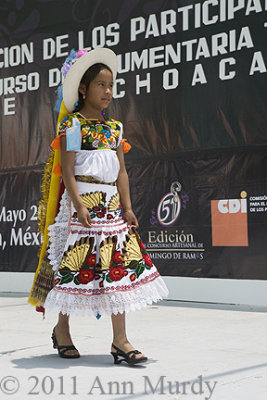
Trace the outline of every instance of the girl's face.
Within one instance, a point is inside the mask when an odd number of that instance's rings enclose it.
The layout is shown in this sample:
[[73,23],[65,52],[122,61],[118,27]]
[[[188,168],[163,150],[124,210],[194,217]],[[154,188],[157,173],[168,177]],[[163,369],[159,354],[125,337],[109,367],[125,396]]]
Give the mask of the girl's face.
[[113,89],[113,77],[111,72],[107,69],[102,69],[95,78],[91,81],[87,90],[84,84],[81,84],[79,90],[81,93],[85,95],[84,104],[97,110],[101,110],[107,108],[112,99]]

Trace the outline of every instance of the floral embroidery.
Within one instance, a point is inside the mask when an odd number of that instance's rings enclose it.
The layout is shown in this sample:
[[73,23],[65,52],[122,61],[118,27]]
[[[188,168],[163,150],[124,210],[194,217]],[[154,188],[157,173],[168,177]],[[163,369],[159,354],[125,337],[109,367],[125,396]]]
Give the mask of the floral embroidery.
[[130,280],[133,281],[139,277],[146,269],[150,269],[154,266],[138,234],[135,230],[129,230],[129,234],[126,238],[126,242],[123,251],[123,256],[125,265],[130,269],[134,271],[130,276]]
[[81,239],[77,241],[74,245],[70,245],[68,249],[64,254],[61,261],[60,268],[66,268],[73,271],[77,271],[81,268],[88,253],[92,249],[93,245],[94,239],[93,237],[82,237]]
[[[116,218],[121,218],[122,214],[121,209],[119,202],[119,194],[114,195],[110,200],[108,206],[107,210],[106,203],[106,193],[100,192],[90,192],[92,193],[87,193],[80,195],[82,201],[85,206],[88,210],[90,214],[91,219],[97,218],[99,219],[103,218],[107,215],[107,220],[112,220],[110,219],[116,220]],[[78,215],[76,211],[72,215],[72,223],[78,222]],[[108,221],[104,221],[100,223],[108,223]],[[94,224],[100,222],[94,221]],[[124,223],[123,219],[121,223]],[[107,213],[108,210],[108,215]]]
[[86,208],[91,209],[96,206],[104,206],[104,205],[106,201],[106,193],[100,192],[95,192],[87,193],[80,195],[82,202],[85,206]]
[[98,218],[102,218],[106,215],[107,210],[105,206],[106,200],[106,193],[100,192],[96,192],[92,193],[87,193],[83,195],[80,195],[81,199],[83,203],[87,208],[89,212],[92,219],[96,217]]
[[153,265],[153,264],[148,254],[143,254],[143,258],[145,262],[146,265],[150,267],[154,266]]
[[55,281],[55,284],[59,283],[59,285],[65,284],[74,281],[74,283],[78,285],[81,284],[86,284],[94,279],[95,279],[96,259],[96,254],[92,253],[91,250],[91,246],[90,249],[87,254],[85,258],[84,262],[81,268],[78,272],[74,271],[68,267],[61,268],[58,272],[58,277]]
[[93,147],[96,148],[98,147],[99,141],[98,139],[95,139],[92,144]]
[[[87,193],[80,196],[83,203],[89,211],[91,219],[97,218],[99,219],[104,218],[107,212],[106,201],[106,193],[102,192],[90,192],[92,193]],[[108,205],[108,212],[107,218],[108,220],[115,219],[122,216],[121,208],[119,202],[119,194],[115,194],[111,199]],[[72,221],[78,220],[77,212],[74,212],[72,216]]]
[[84,119],[78,112],[69,115],[63,119],[59,127],[59,134],[64,133],[68,127],[72,126],[72,122],[73,118],[77,118],[79,120],[81,127],[82,143],[81,150],[110,149],[116,150],[119,144],[120,133],[121,131],[121,126],[119,122],[112,119],[109,119],[105,121],[101,121],[96,119]]
[[85,260],[85,265],[87,265],[89,267],[95,267],[96,265],[96,255],[94,254],[91,254],[87,255],[87,256]]
[[121,285],[116,285],[108,286],[104,288],[102,286],[99,288],[93,288],[87,287],[89,288],[79,287],[62,287],[58,286],[54,288],[55,291],[63,293],[69,293],[75,295],[83,295],[90,296],[104,294],[110,294],[114,292],[114,290],[119,290],[125,292],[129,290],[134,289],[154,280],[160,276],[158,271],[157,270],[150,274],[150,275],[138,280],[138,281],[132,283]]
[[142,241],[137,233],[136,232],[138,241],[143,257],[143,258],[147,266],[152,267],[153,265],[152,261],[146,250]]
[[117,266],[119,267],[110,267],[109,273],[106,277],[107,281],[109,282],[121,280],[126,274],[127,276],[127,271],[124,270],[122,266]]
[[118,191],[116,194],[112,196],[109,202],[108,206],[108,210],[110,211],[117,210],[119,207],[120,209],[120,197]]
[[151,269],[151,266],[147,265],[144,259],[137,261],[132,261],[130,265],[129,264],[129,268],[133,270],[135,272],[130,275],[131,282],[132,281],[133,281],[141,275],[145,270],[146,269]]
[[[108,238],[104,239],[101,243],[99,248],[100,252],[101,268],[103,270],[107,270],[112,266],[111,262],[114,263],[112,257],[115,251],[117,240],[117,236],[110,237],[110,235]],[[116,262],[115,265],[117,264]]]
[[[109,283],[120,280],[129,274],[129,278],[131,282],[135,281],[143,274],[145,270],[150,270],[153,264],[138,234],[135,230],[130,230],[125,242],[122,252],[116,248],[118,240],[117,236],[110,236],[102,241],[100,245],[100,258],[98,264],[96,255],[93,251],[94,238],[87,238],[87,241],[90,245],[86,255],[78,256],[79,262],[83,258],[83,263],[77,271],[77,265],[74,267],[62,262],[62,266],[59,270],[55,281],[55,285],[62,285],[73,281],[77,285],[86,284],[94,280],[98,282],[99,288],[103,288],[105,281]],[[76,256],[80,248],[82,239],[84,245],[85,237],[76,242],[76,247],[70,245],[70,250],[67,252],[68,260],[73,260],[73,252]]]
[[122,265],[123,260],[121,252],[117,250],[115,250],[112,255],[112,259],[111,257],[112,262],[108,273],[106,273],[105,277],[108,282],[116,281],[120,280],[129,273],[125,270]]
[[67,267],[60,269],[57,274],[57,279],[56,277],[55,284],[59,283],[58,284],[60,285],[68,283],[72,281],[76,273],[76,272],[71,271],[71,269]]
[[82,284],[86,284],[94,279],[94,273],[93,269],[90,269],[82,268],[79,273],[77,277],[77,280]]
[[116,264],[121,264],[122,262],[122,256],[120,251],[115,251],[112,256],[112,261]]
[[126,236],[126,240],[124,243],[123,255],[124,261],[125,266],[128,266],[130,263],[132,266],[132,262],[137,263],[141,259],[142,261],[142,251],[138,242],[137,234],[134,230],[130,229],[128,235]]
[[149,275],[135,282],[129,284],[112,286],[108,286],[104,288],[103,289],[103,285],[98,288],[91,288],[63,287],[57,286],[54,290],[64,293],[70,293],[75,295],[84,294],[88,296],[104,294],[109,294],[114,292],[114,290],[127,291],[141,286],[149,282],[153,282],[156,278],[160,276],[158,271],[157,270],[155,271]]

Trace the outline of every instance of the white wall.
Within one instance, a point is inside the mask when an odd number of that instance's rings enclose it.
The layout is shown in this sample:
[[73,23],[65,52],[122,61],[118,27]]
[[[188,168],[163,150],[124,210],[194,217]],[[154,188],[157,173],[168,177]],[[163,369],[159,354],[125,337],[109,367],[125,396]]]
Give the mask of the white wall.
[[172,277],[163,277],[170,291],[169,298],[172,299],[187,301],[204,302],[231,304],[255,305],[262,306],[267,306],[267,280],[248,280],[224,279],[202,278]]
[[[172,277],[163,277],[169,289],[169,300],[174,300],[198,302],[233,304],[253,305],[262,306],[267,306],[267,280],[245,280],[202,278]],[[0,272],[0,292],[13,292],[28,293],[31,289],[34,273],[20,272]]]

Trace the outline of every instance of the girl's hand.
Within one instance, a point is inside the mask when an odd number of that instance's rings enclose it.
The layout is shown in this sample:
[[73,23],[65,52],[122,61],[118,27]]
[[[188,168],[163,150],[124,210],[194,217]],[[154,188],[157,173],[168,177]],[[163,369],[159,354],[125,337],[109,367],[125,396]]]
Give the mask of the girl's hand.
[[77,210],[78,221],[85,227],[88,228],[92,228],[92,224],[89,211],[87,209],[85,206],[82,206],[81,208]]
[[124,218],[128,225],[128,227],[138,228],[139,226],[138,221],[132,209],[129,210],[123,211],[123,214]]

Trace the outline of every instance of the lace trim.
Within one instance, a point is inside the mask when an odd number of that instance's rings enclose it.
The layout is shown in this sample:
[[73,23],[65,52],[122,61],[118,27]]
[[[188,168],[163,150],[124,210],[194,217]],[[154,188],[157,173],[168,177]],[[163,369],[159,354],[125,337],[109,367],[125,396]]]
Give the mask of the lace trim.
[[133,311],[137,310],[160,300],[168,296],[168,290],[164,282],[159,275],[152,280],[139,285],[131,290],[116,291],[112,293],[107,293],[103,296],[74,295],[69,293],[60,292],[54,289],[48,294],[45,304],[45,308],[58,313],[60,312],[64,314],[74,314],[87,316],[101,314],[101,315],[105,314],[109,315]]
[[48,227],[49,237],[49,247],[47,251],[49,260],[51,265],[53,266],[53,270],[57,269],[63,256],[64,252],[65,245],[67,241],[68,237],[68,228],[70,216],[69,208],[69,204],[70,200],[68,195],[66,191],[65,191],[62,197],[60,204],[60,208],[58,213],[55,219],[55,223]]

